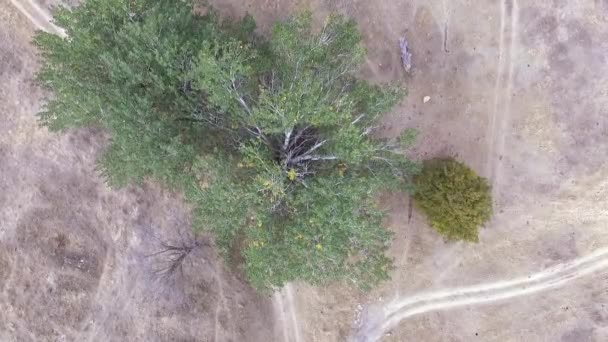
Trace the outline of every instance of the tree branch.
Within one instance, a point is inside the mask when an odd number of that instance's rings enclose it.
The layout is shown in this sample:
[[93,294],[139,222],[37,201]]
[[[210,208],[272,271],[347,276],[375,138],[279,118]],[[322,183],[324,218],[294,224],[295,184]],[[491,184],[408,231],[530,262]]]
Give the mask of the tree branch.
[[305,160],[309,160],[310,154],[322,146],[327,142],[327,140],[323,140],[323,141],[318,142],[311,148],[307,151],[301,155],[287,162],[288,165],[295,164],[301,161]]
[[309,161],[328,160],[335,160],[338,158],[335,156],[331,156],[305,155],[306,156],[301,156],[296,158],[292,160],[292,164],[295,164],[304,161],[311,160]]
[[283,151],[286,151],[288,147],[290,142],[290,138],[293,131],[293,128],[289,129],[291,130],[285,132],[285,137],[283,145]]
[[360,115],[353,121],[350,123],[353,125],[360,121],[365,115],[366,114],[362,114]]

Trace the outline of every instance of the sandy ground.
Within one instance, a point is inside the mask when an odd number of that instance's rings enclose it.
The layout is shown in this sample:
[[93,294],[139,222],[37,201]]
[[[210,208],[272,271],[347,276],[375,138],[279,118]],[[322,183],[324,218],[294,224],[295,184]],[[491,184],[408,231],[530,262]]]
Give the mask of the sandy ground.
[[[150,261],[143,257],[154,245],[148,234],[176,240],[174,227],[187,227],[187,211],[177,198],[152,186],[110,191],[94,173],[94,157],[103,146],[104,136],[92,130],[52,136],[36,126],[33,117],[42,94],[31,85],[31,73],[35,66],[32,49],[27,44],[33,25],[11,8],[8,0],[0,0],[0,37],[3,123],[0,127],[0,217],[3,248],[0,254],[1,321],[7,322],[0,339],[39,340],[53,332],[67,340],[98,340],[100,335],[120,340],[350,341],[608,341],[608,202],[608,141],[608,59],[608,3],[597,0],[571,1],[364,0],[212,0],[223,13],[238,16],[249,11],[266,31],[272,21],[299,9],[310,8],[320,17],[334,9],[359,21],[370,57],[361,75],[376,82],[400,82],[411,90],[407,100],[385,118],[384,136],[396,136],[406,127],[417,127],[422,133],[412,155],[421,158],[449,155],[460,158],[492,181],[496,214],[476,245],[443,241],[416,212],[409,221],[405,196],[388,196],[382,200],[391,211],[386,223],[396,234],[390,253],[397,263],[392,280],[367,295],[336,285],[321,289],[295,283],[275,295],[272,302],[255,296],[241,281],[223,271],[211,249],[201,249],[203,263],[194,260],[190,273],[206,279],[187,277],[181,291],[168,291],[164,301],[149,301],[151,290],[146,276]],[[400,64],[397,41],[405,35],[414,53],[412,74],[405,74]],[[197,303],[180,310],[170,308],[181,301]],[[191,289],[203,282],[205,289]]]

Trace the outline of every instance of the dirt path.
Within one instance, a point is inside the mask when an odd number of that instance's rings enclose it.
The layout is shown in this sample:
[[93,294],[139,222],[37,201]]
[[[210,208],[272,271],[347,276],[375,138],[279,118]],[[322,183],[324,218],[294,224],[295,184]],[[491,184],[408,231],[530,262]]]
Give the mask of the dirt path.
[[295,304],[293,292],[293,284],[288,284],[280,291],[275,293],[273,299],[275,315],[275,322],[278,322],[277,326],[282,328],[281,332],[278,332],[274,335],[282,336],[284,342],[300,342],[302,341],[298,322],[296,317]]
[[25,15],[28,19],[37,29],[58,35],[64,38],[67,36],[63,29],[58,27],[52,23],[52,16],[43,9],[38,6],[33,0],[9,0],[23,15]]
[[529,276],[510,280],[467,287],[441,290],[434,292],[412,296],[391,303],[385,306],[381,312],[368,312],[359,330],[352,340],[358,342],[370,342],[379,340],[382,335],[404,319],[416,315],[432,311],[443,310],[461,306],[487,303],[530,294],[560,286],[570,281],[593,273],[608,267],[608,248],[603,248],[587,256],[557,265]]
[[499,54],[496,75],[496,81],[494,91],[494,108],[491,114],[490,119],[488,142],[488,148],[486,164],[487,170],[486,174],[491,177],[493,188],[493,197],[496,198],[500,187],[500,178],[501,164],[508,124],[511,114],[511,99],[513,95],[514,59],[516,50],[517,34],[519,29],[518,24],[519,9],[518,0],[501,0],[500,19]]

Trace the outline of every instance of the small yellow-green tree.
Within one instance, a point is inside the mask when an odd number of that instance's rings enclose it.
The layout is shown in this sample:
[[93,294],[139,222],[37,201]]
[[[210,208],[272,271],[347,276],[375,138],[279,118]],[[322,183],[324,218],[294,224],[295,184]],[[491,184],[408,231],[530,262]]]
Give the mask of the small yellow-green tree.
[[466,165],[453,159],[436,159],[425,162],[421,173],[415,177],[416,192],[414,196],[415,205],[427,215],[430,225],[449,240],[464,240],[478,243],[478,228],[490,219],[492,212],[492,207],[490,187],[486,179],[479,176]]

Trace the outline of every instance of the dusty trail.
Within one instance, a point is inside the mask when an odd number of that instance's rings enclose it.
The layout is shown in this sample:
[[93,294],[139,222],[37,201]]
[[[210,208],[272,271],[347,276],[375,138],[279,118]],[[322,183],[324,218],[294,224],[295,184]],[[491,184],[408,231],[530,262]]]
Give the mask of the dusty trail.
[[515,53],[517,49],[517,39],[519,28],[519,7],[518,0],[501,0],[500,15],[500,26],[498,60],[496,74],[496,79],[494,93],[494,108],[490,117],[487,158],[486,163],[487,168],[486,175],[492,178],[493,192],[493,197],[496,198],[500,189],[501,177],[501,161],[505,146],[505,137],[510,119],[511,115],[511,102],[513,95],[513,83],[515,63]]
[[563,285],[567,282],[583,276],[591,274],[602,269],[608,268],[608,248],[602,248],[587,256],[557,265],[532,275],[511,280],[460,288],[449,289],[418,295],[389,303],[380,313],[368,312],[359,330],[352,340],[358,342],[378,341],[383,334],[404,319],[419,314],[432,311],[449,309],[454,307],[492,302],[525,295],[531,294]]
[[31,23],[38,29],[50,33],[55,34],[63,38],[67,37],[65,31],[52,23],[52,16],[48,13],[32,0],[9,0],[22,14],[26,16]]
[[279,324],[276,325],[282,327],[282,331],[276,335],[282,336],[284,342],[301,342],[302,340],[300,334],[298,322],[296,317],[293,290],[293,286],[290,284],[286,284],[280,292],[276,292],[273,298],[275,313],[275,319]]

